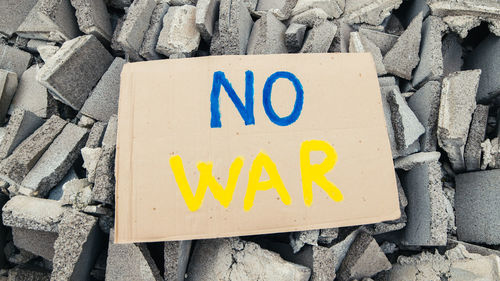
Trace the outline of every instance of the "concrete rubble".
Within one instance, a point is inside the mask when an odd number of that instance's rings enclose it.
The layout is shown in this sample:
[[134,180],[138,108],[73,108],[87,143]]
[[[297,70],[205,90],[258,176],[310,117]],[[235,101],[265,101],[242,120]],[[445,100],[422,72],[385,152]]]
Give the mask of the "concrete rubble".
[[105,4],[103,0],[71,0],[71,4],[76,9],[75,13],[77,20],[79,28],[83,33],[88,34],[92,34],[102,42],[110,42],[112,35],[112,29],[111,24],[107,10]]
[[247,50],[247,54],[251,55],[254,54],[272,54],[287,53],[287,49],[285,45],[285,36],[286,26],[282,23],[271,13],[267,13],[254,23],[248,42]]

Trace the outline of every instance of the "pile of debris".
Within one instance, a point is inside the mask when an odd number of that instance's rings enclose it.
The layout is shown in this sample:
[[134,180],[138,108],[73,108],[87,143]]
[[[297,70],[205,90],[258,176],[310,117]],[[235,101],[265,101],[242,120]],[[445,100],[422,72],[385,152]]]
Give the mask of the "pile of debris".
[[[0,202],[3,207],[0,231],[0,280],[367,280],[500,280],[500,143],[500,5],[498,0],[207,0],[19,0],[0,2],[0,146]],[[114,169],[120,72],[125,62],[215,55],[343,52],[370,52],[375,60],[394,162],[398,177],[401,219],[363,226],[236,238],[159,243],[113,244]]]

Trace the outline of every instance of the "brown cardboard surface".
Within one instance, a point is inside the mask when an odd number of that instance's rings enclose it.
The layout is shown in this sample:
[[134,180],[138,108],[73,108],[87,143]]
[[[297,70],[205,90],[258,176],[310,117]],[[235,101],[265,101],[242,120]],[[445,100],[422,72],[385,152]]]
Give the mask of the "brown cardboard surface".
[[[281,55],[238,56],[219,56],[131,63],[124,65],[121,78],[116,166],[116,193],[115,242],[121,243],[211,238],[304,230],[374,223],[398,218],[400,214],[394,170],[375,67],[370,54],[287,54]],[[226,209],[214,197],[209,188],[198,211],[189,211],[177,184],[169,160],[174,154],[182,158],[185,173],[193,194],[197,188],[199,173],[196,165],[200,161],[213,161],[213,176],[225,188],[228,180],[231,163],[240,155],[244,160],[231,203]],[[304,204],[299,155],[301,143],[308,140],[320,140],[329,142],[337,152],[338,158],[334,168],[325,174],[326,178],[337,186],[343,194],[343,201],[333,201],[322,188],[313,182],[313,203],[308,207]],[[267,78],[277,71],[290,71],[301,81],[304,92],[304,101],[302,111],[297,121],[287,126],[279,126],[270,121],[263,107],[263,86]],[[245,73],[248,69],[254,73],[254,105],[255,125],[246,125],[224,89],[220,93],[221,128],[211,128],[210,97],[214,71],[223,71],[240,99],[245,104]],[[261,150],[272,159],[291,198],[291,204],[285,206],[275,188],[256,192],[253,208],[246,212],[243,207],[252,162]],[[291,82],[279,78],[273,85],[271,99],[274,110],[280,117],[287,116],[293,110],[296,94]],[[321,163],[325,157],[322,152],[311,152],[311,163]],[[268,175],[263,171],[261,181],[268,180]]]

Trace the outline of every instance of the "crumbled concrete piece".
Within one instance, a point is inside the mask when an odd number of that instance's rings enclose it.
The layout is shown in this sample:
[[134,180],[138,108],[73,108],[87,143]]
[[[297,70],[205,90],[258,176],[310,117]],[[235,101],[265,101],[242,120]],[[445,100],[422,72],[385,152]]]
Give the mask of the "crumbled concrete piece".
[[485,138],[488,115],[489,107],[490,106],[478,104],[473,114],[466,145],[464,151],[464,157],[466,169],[468,171],[480,170],[481,160],[481,144]]
[[388,17],[393,9],[397,9],[403,1],[401,0],[346,0],[344,13],[343,17],[351,24],[358,23],[365,23],[373,25],[380,25],[386,17]]
[[421,152],[409,155],[410,156],[401,157],[395,160],[394,161],[394,167],[397,169],[401,169],[405,171],[409,171],[410,170],[416,166],[425,163],[433,162],[438,161],[441,155],[440,152],[434,151],[432,152]]
[[53,260],[53,270],[51,276],[51,280],[89,280],[91,271],[101,249],[103,242],[102,235],[97,225],[97,220],[95,217],[71,210],[67,210],[64,215],[59,225],[59,235],[54,244],[54,248],[55,254]]
[[92,118],[85,115],[82,115],[78,121],[77,125],[81,127],[87,128],[91,128],[96,121]]
[[19,36],[32,39],[36,39],[59,42],[63,42],[79,36],[79,31],[77,21],[72,7],[69,0],[39,0],[19,27],[16,32]]
[[[36,53],[38,52],[38,49],[39,47],[50,46],[54,47],[57,44],[54,42],[36,39],[26,39],[29,40],[26,46],[26,48],[29,52]],[[19,37],[17,38],[21,38],[23,37]]]
[[481,70],[471,70],[452,73],[443,80],[438,122],[437,135],[439,146],[443,148],[446,152],[454,170],[459,172],[465,170],[464,153],[464,147],[466,143],[467,137],[472,116],[476,106],[476,93],[481,72]]
[[425,129],[419,121],[413,112],[408,106],[405,100],[401,95],[397,89],[395,89],[388,93],[387,99],[390,107],[392,124],[394,131],[395,138],[398,149],[406,149],[418,139],[425,131]]
[[168,11],[169,5],[165,3],[158,3],[154,9],[152,13],[150,21],[149,26],[145,34],[139,53],[142,57],[148,60],[156,60],[164,58],[161,54],[156,53],[156,47],[159,35],[161,30],[163,26],[163,18]]
[[60,200],[61,204],[66,205],[72,205],[72,207],[79,210],[83,209],[90,204],[91,200],[91,184],[85,179],[77,179],[67,182],[63,187],[63,194]]
[[484,170],[489,167],[492,168],[500,168],[500,167],[498,167],[500,163],[500,153],[499,142],[498,138],[493,138],[495,139],[486,139],[482,144],[481,142],[482,161],[481,166],[481,170]]
[[93,183],[95,180],[95,176],[97,165],[98,162],[102,153],[102,148],[98,147],[94,148],[85,147],[81,149],[81,154],[84,162],[83,164],[83,168],[85,168],[87,173],[87,178],[89,182]]
[[54,141],[44,153],[26,176],[21,183],[22,188],[18,189],[21,194],[32,196],[45,196],[53,187],[59,183],[69,170],[80,153],[80,149],[84,146],[88,134],[88,130],[80,127],[71,123],[68,123]]
[[123,51],[131,60],[138,61],[142,60],[139,53],[144,37],[149,26],[151,16],[156,5],[155,0],[135,0],[128,10],[122,23],[115,30],[112,40],[112,48],[114,49]]
[[215,279],[223,281],[236,280],[273,280],[277,281],[284,280],[299,280],[308,281],[312,271],[307,267],[291,263],[284,260],[277,254],[261,248],[256,243],[244,241],[237,238],[225,238],[223,239],[198,240],[195,246],[188,269],[187,277],[186,281],[201,280],[213,280]]
[[443,75],[443,63],[441,34],[446,30],[446,26],[439,17],[430,16],[425,19],[422,25],[422,32],[420,56],[420,61],[414,73],[412,82],[413,86],[421,85],[426,82],[432,80],[437,80]]
[[443,77],[447,76],[453,72],[460,71],[462,67],[463,63],[462,54],[463,54],[462,47],[460,43],[460,40],[457,35],[453,33],[449,33],[443,37],[442,44],[443,69]]
[[40,256],[48,260],[52,260],[54,253],[54,243],[58,236],[58,234],[54,232],[41,231],[15,227],[12,227],[12,231],[13,241],[16,247],[25,250],[38,256]]
[[5,135],[0,143],[0,159],[3,159],[10,155],[17,146],[43,124],[43,120],[31,112],[23,110],[14,110],[10,118]]
[[7,37],[11,37],[25,19],[28,14],[38,1],[36,0],[20,0],[15,2],[3,1],[0,2],[0,34],[1,34]]
[[49,119],[39,128],[21,143],[17,147],[12,153],[11,155],[0,162],[0,177],[10,182],[20,183],[36,163],[52,142],[64,128],[67,122],[55,115],[54,115]]
[[[146,245],[147,244],[114,244],[114,230],[110,230],[110,234],[108,250],[108,256],[106,262],[106,280],[112,281],[131,280],[158,281],[162,280],[159,269],[157,267]],[[166,279],[169,280],[184,280],[183,279]]]
[[351,32],[349,48],[349,52],[354,53],[362,53],[367,52],[371,53],[375,63],[377,74],[380,76],[386,74],[387,72],[383,63],[382,62],[383,57],[379,48],[373,43],[365,37],[358,32]]
[[164,276],[165,280],[184,280],[190,254],[192,242],[191,240],[185,240],[183,241],[170,241],[164,243],[164,265],[165,271]]
[[398,39],[394,45],[384,56],[383,62],[388,72],[398,76],[407,80],[411,80],[412,71],[417,65],[419,61],[419,54],[422,22],[423,17],[421,12],[420,14],[416,16],[403,34]]
[[219,0],[198,0],[196,6],[195,24],[199,31],[201,36],[206,42],[210,42],[211,39],[214,32],[214,28],[218,14],[220,2]]
[[100,121],[95,123],[94,124],[90,130],[89,134],[85,147],[92,148],[96,148],[101,146],[101,142],[103,138],[106,128],[106,123]]
[[330,228],[326,229],[322,229],[320,230],[320,234],[318,238],[318,243],[325,244],[331,244],[338,236],[338,228]]
[[111,116],[106,127],[106,130],[103,137],[102,142],[102,146],[103,148],[110,147],[114,147],[116,144],[117,133],[118,119],[116,114]]
[[62,46],[56,54],[48,60],[38,73],[37,80],[51,92],[55,97],[76,110],[79,110],[83,105],[88,95],[112,62],[113,58],[100,42],[92,35],[85,35],[66,42]]
[[36,82],[36,77],[38,69],[38,65],[33,65],[22,74],[15,94],[9,109],[9,114],[12,114],[13,110],[18,109],[22,109],[33,112],[33,113],[42,118],[48,118],[57,111],[56,103],[53,97],[48,93],[46,88],[37,81]]
[[443,18],[443,20],[447,25],[450,29],[453,32],[459,35],[462,39],[467,37],[469,30],[478,26],[482,23],[481,22],[480,18],[473,16],[466,15],[462,16],[447,16]]
[[19,266],[21,267],[15,267],[11,269],[9,269],[8,277],[9,278],[5,280],[12,281],[49,281],[50,279],[50,272],[45,269],[41,268],[37,268],[24,266]]
[[10,105],[17,88],[18,82],[16,73],[6,70],[0,69],[0,124],[5,123],[6,116]]
[[28,197],[19,195],[12,198],[6,203],[2,209],[2,217],[4,225],[33,230],[52,232],[58,232],[58,226],[63,216],[64,209],[58,201],[32,197]]
[[90,206],[86,206],[82,211],[82,212],[98,216],[112,216],[114,215],[114,211],[111,209],[104,207],[101,205],[92,205]]
[[457,231],[458,239],[463,241],[488,244],[500,244],[500,210],[497,206],[498,199],[500,201],[500,169],[486,171],[472,172],[456,175],[456,184],[455,203]]
[[114,204],[114,190],[115,184],[114,171],[115,149],[114,145],[111,147],[103,147],[101,156],[97,164],[95,175],[94,187],[92,190],[92,200],[98,202],[106,204]]
[[313,28],[307,32],[305,41],[299,53],[326,53],[330,46],[336,33],[337,27],[335,24],[329,21],[325,21],[325,22]]
[[297,5],[297,0],[262,0],[258,2],[256,9],[252,13],[262,17],[265,13],[270,12],[274,14],[279,20],[283,21],[289,19],[292,13],[293,8]]
[[0,45],[0,69],[11,71],[16,73],[17,77],[21,77],[24,72],[28,67],[31,61],[31,57],[30,53],[21,50],[7,45]]
[[306,26],[311,28],[315,26],[317,26],[321,24],[327,20],[328,16],[325,11],[319,8],[315,8],[303,12],[292,17],[290,21],[291,24],[297,24],[306,25]]
[[309,245],[318,245],[318,239],[320,234],[320,230],[318,229],[316,230],[302,231],[289,233],[291,234],[289,236],[290,240],[290,244],[292,248],[294,253],[296,253],[300,251],[304,245],[308,244]]
[[78,177],[74,169],[72,167],[66,174],[64,177],[49,193],[48,199],[55,200],[59,200],[62,198],[63,192],[63,188],[64,184],[72,180],[77,179],[78,179]]
[[490,35],[480,43],[466,59],[466,69],[481,69],[481,75],[477,92],[476,101],[487,101],[500,94],[500,78],[498,74],[500,71],[500,59],[498,54],[500,53],[500,38],[496,36]]
[[384,254],[391,254],[399,250],[398,246],[394,243],[386,241],[384,241],[380,246],[380,248]]
[[378,31],[360,27],[359,29],[359,33],[361,37],[364,40],[366,40],[373,44],[379,49],[382,56],[386,54],[394,45],[399,37],[394,35]]
[[332,46],[333,45],[337,45],[334,49],[335,52],[339,52],[346,53],[348,52],[350,38],[350,33],[356,31],[352,26],[342,21],[341,20],[339,24],[338,22],[338,29],[337,33],[334,38]]
[[246,52],[248,39],[253,25],[253,21],[248,10],[245,6],[242,0],[221,0],[219,11],[219,20],[216,25],[211,43],[210,50],[211,55],[232,55],[245,54]]
[[288,27],[285,32],[285,44],[287,48],[288,52],[294,53],[297,52],[301,49],[303,42],[305,33],[307,26],[302,24],[292,23],[291,23]]
[[366,277],[371,277],[379,272],[391,269],[391,264],[380,248],[378,244],[372,236],[365,232],[360,232],[350,247],[347,254],[343,260],[338,273],[338,281],[351,280],[355,278],[360,279]]
[[339,4],[337,0],[298,0],[296,4],[291,13],[292,16],[297,15],[303,12],[311,9],[318,8],[324,11],[328,16],[328,18],[338,18],[343,12],[343,10]]
[[116,57],[108,69],[101,78],[93,90],[89,97],[85,102],[80,111],[83,114],[97,120],[107,122],[112,115],[118,113],[118,104],[121,70],[126,62],[123,58]]
[[79,28],[83,33],[88,34],[92,34],[102,42],[110,42],[112,37],[112,28],[109,15],[105,4],[103,0],[70,0],[72,5],[76,9],[75,13],[77,20]]
[[402,242],[405,245],[428,246],[435,246],[446,245],[447,233],[447,224],[442,222],[447,220],[449,215],[454,215],[446,213],[445,204],[446,197],[444,196],[441,179],[441,167],[439,161],[428,162],[417,165],[401,177],[401,182],[408,200],[408,205],[406,209],[408,218],[407,225],[404,232]]
[[254,23],[248,42],[247,49],[247,54],[251,55],[254,54],[274,54],[287,53],[287,49],[285,45],[285,36],[286,26],[282,23],[271,13],[267,13]]
[[258,0],[243,0],[244,5],[250,12],[254,12],[257,6],[258,2]]
[[384,77],[378,77],[378,80],[380,88],[387,87],[391,87],[396,86],[396,78],[393,76],[386,76]]
[[440,83],[436,81],[429,81],[408,99],[408,105],[414,113],[425,129],[425,133],[419,138],[421,151],[435,151],[437,147],[437,128],[441,90]]
[[60,48],[61,47],[55,46],[41,46],[37,48],[38,53],[39,53],[41,58],[44,62],[48,61],[51,57],[55,55]]
[[461,241],[451,238],[449,238],[447,248],[450,249],[454,248],[459,244],[464,246],[466,250],[470,253],[477,254],[484,256],[493,255],[491,254],[496,255],[500,257],[500,251],[481,246]]
[[198,48],[200,40],[200,33],[196,27],[195,21],[196,11],[196,7],[189,5],[182,6],[175,6],[170,8],[163,19],[163,27],[160,33],[156,47],[156,51],[167,56],[179,53],[188,55],[192,55]]

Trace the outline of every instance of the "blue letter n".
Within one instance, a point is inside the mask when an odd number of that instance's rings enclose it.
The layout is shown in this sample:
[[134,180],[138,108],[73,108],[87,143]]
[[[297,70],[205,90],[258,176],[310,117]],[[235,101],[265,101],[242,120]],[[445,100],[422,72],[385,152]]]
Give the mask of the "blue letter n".
[[220,71],[215,71],[213,77],[213,83],[210,100],[211,104],[211,128],[221,128],[221,121],[219,101],[221,86],[224,88],[230,98],[243,119],[246,125],[251,125],[255,124],[254,113],[254,77],[252,71],[245,71],[245,106],[242,102],[225,76],[224,72]]

